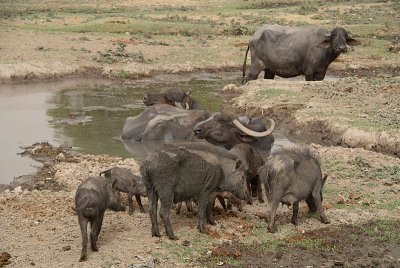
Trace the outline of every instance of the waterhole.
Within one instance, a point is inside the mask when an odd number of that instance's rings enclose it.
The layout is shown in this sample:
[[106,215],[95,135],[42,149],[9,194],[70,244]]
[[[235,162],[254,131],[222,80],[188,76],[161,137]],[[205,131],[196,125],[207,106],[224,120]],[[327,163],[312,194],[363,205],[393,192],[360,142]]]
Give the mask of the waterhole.
[[152,148],[158,144],[140,144],[133,148],[124,146],[120,139],[121,130],[127,117],[136,115],[143,111],[145,107],[142,101],[143,92],[158,91],[172,87],[178,87],[186,91],[191,90],[192,97],[196,99],[211,112],[218,111],[221,107],[224,101],[218,94],[225,84],[232,83],[240,84],[240,75],[236,73],[220,73],[218,74],[204,74],[180,76],[160,76],[155,78],[124,82],[96,79],[71,78],[59,81],[21,84],[0,85],[0,142],[2,150],[0,157],[0,183],[5,184],[10,182],[16,177],[32,173],[41,165],[27,157],[23,157],[18,154],[24,150],[20,147],[32,145],[33,143],[47,141],[51,144],[56,145],[67,144],[84,153],[95,154],[106,154],[114,156],[142,158],[148,152],[148,148]]

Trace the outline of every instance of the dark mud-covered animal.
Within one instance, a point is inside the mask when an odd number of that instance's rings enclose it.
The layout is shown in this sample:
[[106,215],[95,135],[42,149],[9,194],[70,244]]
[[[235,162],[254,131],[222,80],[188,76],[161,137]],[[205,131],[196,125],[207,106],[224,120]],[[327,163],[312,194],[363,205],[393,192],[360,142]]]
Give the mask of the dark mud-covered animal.
[[269,119],[270,123],[270,127],[268,129],[262,119],[254,116],[253,118],[245,116],[236,117],[236,115],[225,113],[215,113],[207,119],[196,124],[193,129],[196,137],[200,139],[204,139],[215,145],[221,145],[230,150],[235,145],[242,143],[246,143],[260,150],[266,151],[270,152],[274,139],[272,133],[276,123],[271,119]]
[[145,211],[141,202],[141,196],[147,197],[147,195],[145,187],[141,177],[133,174],[131,171],[125,168],[114,167],[104,171],[100,173],[100,176],[103,175],[108,178],[115,182],[115,189],[118,191],[123,192],[128,194],[129,214],[132,215],[134,210],[133,205],[133,201],[132,199],[134,195],[140,210],[143,214]]
[[[249,195],[246,185],[245,175],[241,161],[234,161],[235,165],[232,169],[219,165],[214,165],[204,159],[204,158],[181,147],[168,147],[163,150],[156,150],[141,164],[140,169],[148,193],[149,201],[149,209],[152,226],[152,236],[160,237],[157,221],[157,211],[159,198],[161,205],[160,214],[165,226],[166,232],[170,239],[177,239],[173,232],[169,216],[173,203],[176,203],[191,200],[196,200],[198,205],[198,227],[199,231],[204,233],[204,228],[205,220],[212,222],[210,199],[211,193],[221,191],[229,191],[241,199],[248,199]],[[217,156],[215,156],[216,162],[218,162]]]
[[125,207],[120,203],[119,194],[115,189],[116,182],[100,177],[90,177],[78,186],[75,197],[75,206],[82,235],[82,247],[81,256],[79,261],[85,261],[87,257],[87,244],[88,240],[87,235],[87,228],[88,222],[90,222],[91,228],[90,236],[91,248],[94,251],[98,251],[97,242],[99,234],[101,229],[105,211],[108,208],[117,211],[125,211]]
[[261,181],[263,182],[267,198],[270,204],[270,219],[268,229],[271,233],[276,231],[275,218],[277,207],[281,203],[293,206],[293,214],[290,222],[297,226],[297,217],[299,206],[299,201],[310,198],[310,193],[319,214],[321,222],[326,223],[330,223],[324,212],[322,204],[323,197],[322,190],[327,176],[322,176],[319,157],[308,147],[293,146],[293,147],[282,148],[269,157],[265,164],[258,170]]
[[233,146],[229,151],[234,154],[238,156],[238,157],[245,165],[247,170],[246,175],[247,184],[249,191],[253,197],[257,196],[260,203],[264,202],[262,191],[262,184],[259,178],[258,173],[258,168],[262,166],[265,162],[262,156],[259,151],[250,145],[246,143],[240,143]]
[[[264,79],[273,79],[275,75],[285,78],[293,77],[304,74],[307,81],[319,81],[324,79],[328,66],[332,62],[342,53],[347,52],[347,45],[354,46],[359,45],[360,42],[350,37],[345,29],[338,27],[329,32],[322,28],[313,25],[294,27],[275,25],[262,25],[255,33],[249,43],[246,53],[243,68],[243,82],[256,79],[261,71],[264,71]],[[245,79],[245,73],[247,54],[250,49],[251,56],[251,67],[248,75]]]
[[187,110],[164,104],[159,104],[157,105],[151,106],[135,117],[128,117],[123,127],[121,138],[124,140],[137,141],[160,140],[160,141],[169,142],[173,140],[189,140],[193,139],[193,133],[192,129],[195,124],[208,118],[210,114],[204,110]]
[[168,89],[162,92],[153,92],[145,93],[143,97],[143,103],[147,106],[158,104],[166,104],[189,110],[206,110],[201,105],[201,104],[189,96],[189,94],[180,89],[176,88],[171,88],[173,89]]

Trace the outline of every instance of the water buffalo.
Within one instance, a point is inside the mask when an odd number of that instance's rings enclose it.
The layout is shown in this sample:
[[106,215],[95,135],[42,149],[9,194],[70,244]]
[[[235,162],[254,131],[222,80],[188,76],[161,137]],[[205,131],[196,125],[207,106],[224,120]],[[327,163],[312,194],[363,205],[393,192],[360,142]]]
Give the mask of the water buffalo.
[[319,214],[321,222],[326,223],[330,223],[324,212],[322,204],[323,197],[322,192],[327,176],[322,176],[319,158],[315,152],[306,146],[294,146],[290,147],[284,147],[275,152],[271,155],[263,166],[258,169],[259,176],[264,185],[267,198],[270,204],[270,219],[268,229],[271,233],[276,231],[275,220],[276,211],[280,203],[293,206],[293,214],[291,220],[293,224],[297,225],[297,217],[299,206],[299,201],[304,200],[312,199]]
[[154,151],[140,166],[140,171],[144,181],[149,197],[149,210],[152,227],[152,236],[160,237],[157,221],[157,210],[159,198],[161,203],[160,216],[164,223],[167,234],[173,240],[178,239],[174,234],[169,217],[173,203],[191,200],[196,200],[198,204],[198,228],[200,232],[204,232],[204,222],[206,219],[211,220],[211,210],[210,195],[214,192],[223,191],[227,191],[231,192],[241,199],[249,198],[249,194],[245,185],[245,179],[244,166],[240,160],[234,161],[235,157],[231,155],[233,159],[230,161],[226,158],[216,154],[205,154],[213,160],[212,164],[199,155],[191,152],[182,147],[173,147]]
[[189,110],[206,110],[201,105],[201,104],[189,96],[189,94],[180,89],[176,88],[171,88],[173,89],[168,89],[162,92],[157,92],[145,93],[143,97],[143,103],[147,106],[158,104],[167,104],[181,108]]
[[267,129],[265,124],[262,119],[257,117],[251,118],[246,116],[236,117],[235,115],[226,113],[216,113],[207,119],[196,124],[193,129],[196,137],[200,139],[205,139],[209,142],[216,145],[221,145],[230,150],[234,145],[245,142],[251,145],[258,149],[265,151],[270,151],[273,143],[274,139],[271,133],[274,131],[275,123],[272,119],[269,119],[270,123],[270,127]]
[[210,114],[204,110],[187,110],[164,104],[156,104],[158,105],[151,106],[135,117],[128,117],[123,127],[121,138],[123,140],[136,141],[159,140],[166,142],[173,140],[191,140],[193,137],[193,133],[192,129],[195,124],[208,118]]
[[[328,66],[332,62],[342,53],[347,52],[347,45],[354,46],[359,45],[360,42],[350,37],[345,29],[337,27],[331,33],[317,26],[310,25],[306,26],[293,27],[276,25],[262,25],[255,33],[249,42],[245,57],[243,68],[243,82],[256,79],[261,71],[265,72],[264,79],[273,79],[275,75],[285,78],[293,77],[304,74],[307,81],[319,81],[324,79]],[[249,50],[251,54],[251,67],[249,73],[245,80],[245,72],[247,55]]]

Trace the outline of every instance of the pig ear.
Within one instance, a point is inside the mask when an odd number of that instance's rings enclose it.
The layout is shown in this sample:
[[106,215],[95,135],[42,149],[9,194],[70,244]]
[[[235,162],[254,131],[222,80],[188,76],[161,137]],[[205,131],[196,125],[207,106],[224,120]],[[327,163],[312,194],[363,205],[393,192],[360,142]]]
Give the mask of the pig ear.
[[325,183],[328,176],[329,175],[325,174],[322,180],[323,180],[322,184],[322,188],[323,187]]
[[246,171],[248,170],[248,168],[247,164],[243,163],[241,160],[237,160],[235,167],[235,170]]
[[116,188],[117,180],[114,179],[112,182],[112,189],[115,189]]

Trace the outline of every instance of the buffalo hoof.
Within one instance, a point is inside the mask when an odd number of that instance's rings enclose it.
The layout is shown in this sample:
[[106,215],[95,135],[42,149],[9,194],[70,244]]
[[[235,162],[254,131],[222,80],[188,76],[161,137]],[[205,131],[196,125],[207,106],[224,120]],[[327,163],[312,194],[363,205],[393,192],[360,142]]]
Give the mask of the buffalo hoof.
[[133,215],[133,210],[129,210],[129,215]]
[[81,256],[79,260],[79,262],[83,262],[86,261],[87,258],[85,254],[84,256]]
[[140,213],[146,213],[146,212],[142,207],[140,210]]
[[179,238],[177,236],[173,235],[168,237],[170,238],[168,239],[173,240],[179,240]]
[[321,222],[325,224],[329,224],[332,222],[326,218],[322,218],[321,221]]
[[270,233],[274,233],[278,231],[277,230],[276,226],[268,226],[268,230]]
[[264,203],[265,202],[263,198],[258,198],[259,203]]
[[296,226],[298,225],[297,219],[293,219],[292,217],[291,222],[292,224]]
[[156,232],[152,232],[152,237],[161,237],[160,233],[158,231]]
[[97,245],[92,245],[94,246],[91,246],[92,251],[97,252],[100,250],[98,249]]

